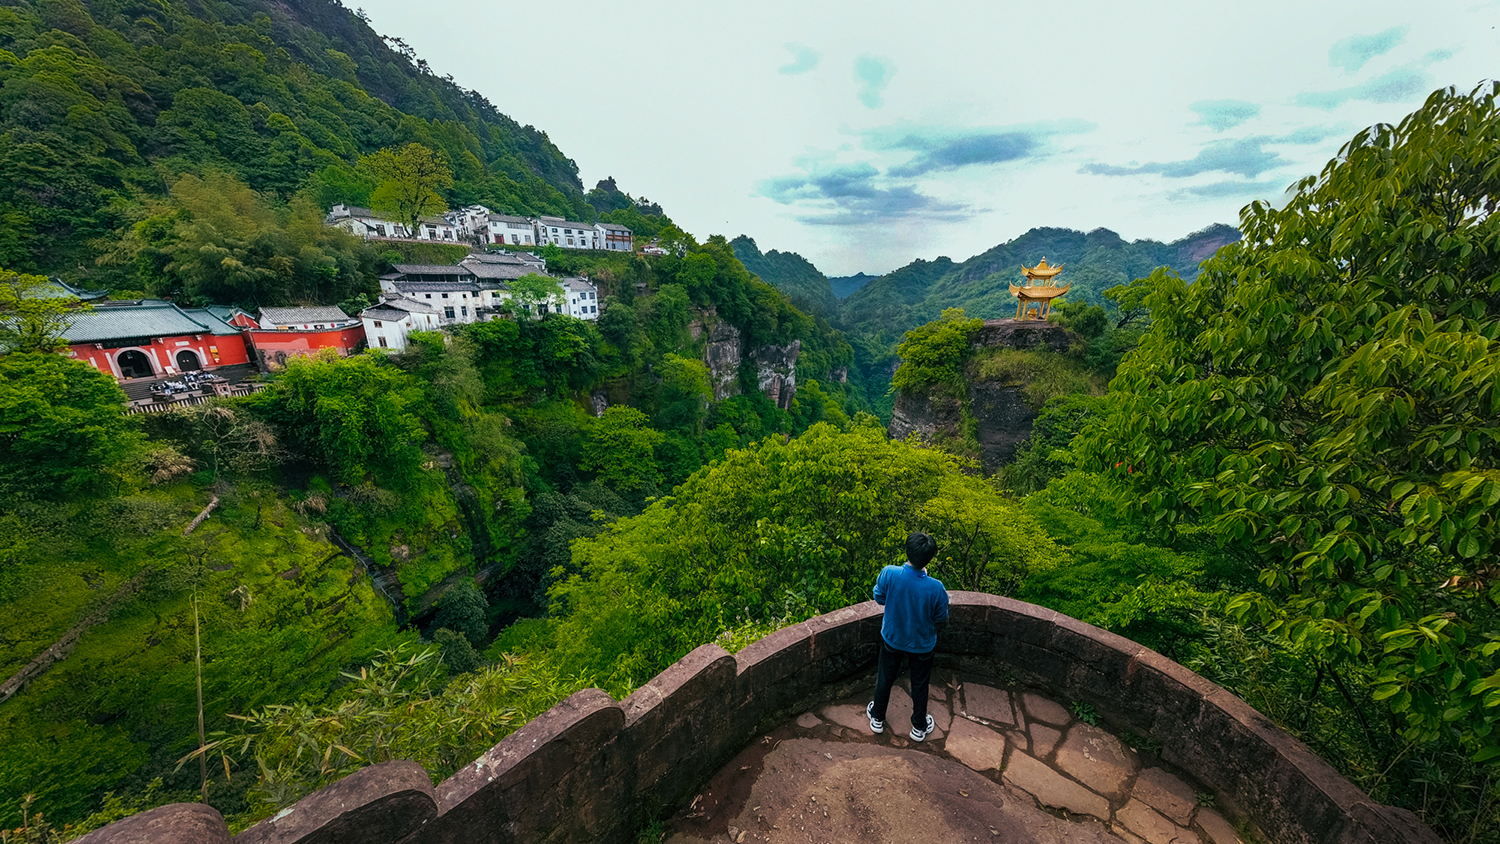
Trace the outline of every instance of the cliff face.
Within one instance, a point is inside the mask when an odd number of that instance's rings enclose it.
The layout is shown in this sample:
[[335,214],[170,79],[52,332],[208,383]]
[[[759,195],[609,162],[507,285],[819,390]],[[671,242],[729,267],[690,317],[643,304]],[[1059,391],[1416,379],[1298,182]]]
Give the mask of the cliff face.
[[750,358],[757,366],[757,382],[760,390],[782,410],[789,409],[796,392],[796,361],[800,353],[800,339],[785,346],[768,345],[759,347],[751,351]]
[[[1025,384],[970,380],[962,397],[902,392],[897,397],[888,431],[890,436],[901,440],[915,433],[922,440],[932,442],[962,442],[965,438],[965,408],[973,421],[972,435],[977,447],[979,460],[986,474],[1013,460],[1021,444],[1029,437],[1038,412],[1025,402],[1021,392]],[[1059,325],[1040,321],[1005,319],[988,321],[974,334],[973,348],[1004,348],[1066,352],[1079,338]]]
[[715,400],[721,401],[739,393],[738,370],[742,359],[740,330],[724,322],[714,322],[709,330],[708,342],[705,349],[704,362],[708,366]]
[[689,328],[692,337],[697,340],[707,334],[703,360],[709,371],[715,401],[721,401],[740,394],[739,372],[742,362],[748,359],[755,364],[758,388],[780,408],[788,409],[796,391],[796,362],[800,354],[800,340],[785,346],[766,345],[745,350],[739,329],[719,319],[712,308],[698,310]]

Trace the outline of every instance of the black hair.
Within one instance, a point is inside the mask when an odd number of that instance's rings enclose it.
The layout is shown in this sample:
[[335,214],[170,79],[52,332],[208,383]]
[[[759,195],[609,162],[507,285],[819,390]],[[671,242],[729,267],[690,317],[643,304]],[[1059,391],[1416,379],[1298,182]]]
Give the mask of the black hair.
[[915,532],[908,536],[905,547],[908,561],[916,568],[920,569],[925,568],[937,552],[937,544],[931,536],[922,532]]

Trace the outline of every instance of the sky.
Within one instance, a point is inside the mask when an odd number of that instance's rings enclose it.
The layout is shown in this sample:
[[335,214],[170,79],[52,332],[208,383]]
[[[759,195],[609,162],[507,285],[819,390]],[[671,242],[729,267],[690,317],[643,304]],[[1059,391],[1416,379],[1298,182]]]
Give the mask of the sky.
[[1378,122],[1397,123],[1437,88],[1453,85],[1465,92],[1500,73],[1500,0],[1269,0],[1240,4],[1192,2],[857,2],[758,0],[754,3],[464,0],[345,0],[362,7],[378,33],[403,38],[436,72],[480,93],[520,123],[538,127],[577,164],[586,189],[611,176],[622,191],[659,203],[678,225],[698,237],[750,235],[762,250],[798,251],[830,276],[887,272],[922,257],[964,259],[1039,226],[1112,229],[1126,238],[1171,241],[1217,222],[1236,224],[1241,207],[1258,198],[1278,204],[1289,184],[1320,171],[1357,130]]

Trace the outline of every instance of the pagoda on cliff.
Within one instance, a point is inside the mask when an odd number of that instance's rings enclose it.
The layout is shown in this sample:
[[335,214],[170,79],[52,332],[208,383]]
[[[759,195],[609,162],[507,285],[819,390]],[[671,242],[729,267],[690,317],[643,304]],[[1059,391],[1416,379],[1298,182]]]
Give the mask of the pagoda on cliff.
[[1023,263],[1022,270],[1027,282],[1025,285],[1010,284],[1011,293],[1018,299],[1017,319],[1031,318],[1045,320],[1049,314],[1052,300],[1068,292],[1071,284],[1056,286],[1055,277],[1062,272],[1065,265],[1049,266],[1044,256],[1036,266],[1027,268]]

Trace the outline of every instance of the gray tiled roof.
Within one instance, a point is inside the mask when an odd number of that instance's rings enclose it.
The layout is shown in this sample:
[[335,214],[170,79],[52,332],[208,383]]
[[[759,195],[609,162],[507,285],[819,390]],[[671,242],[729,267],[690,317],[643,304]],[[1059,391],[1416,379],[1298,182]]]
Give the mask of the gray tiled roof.
[[477,293],[479,288],[473,281],[457,282],[434,281],[430,282],[422,281],[402,281],[395,284],[396,289],[403,293],[428,292],[464,292]]
[[145,300],[136,304],[96,306],[92,311],[73,314],[71,325],[63,333],[63,338],[70,343],[83,343],[119,339],[205,334],[218,335],[238,334],[239,330],[205,310],[186,311],[169,302],[158,300]]
[[218,336],[232,335],[241,333],[241,328],[230,324],[213,312],[206,309],[181,309],[184,314],[195,321],[207,326],[211,334]]
[[599,227],[610,230],[621,231],[629,233],[631,231],[626,226],[610,223],[598,223]]
[[84,301],[91,301],[107,297],[109,291],[104,289],[91,291],[68,284],[57,277],[53,276],[48,278],[48,283],[41,285],[28,295],[35,298],[65,298],[72,297]]
[[560,280],[560,284],[566,289],[576,292],[595,291],[596,289],[592,283],[586,279],[577,277],[568,277]]
[[335,306],[318,306],[314,307],[276,307],[262,308],[260,314],[260,322],[276,325],[296,325],[320,323],[333,323],[350,321],[351,317]]
[[404,275],[437,275],[462,277],[472,275],[468,267],[460,265],[418,265],[396,264],[393,269]]
[[496,252],[494,253],[473,253],[466,257],[461,263],[467,266],[472,266],[477,263],[494,264],[528,265],[534,267],[545,267],[545,260],[529,252],[514,253],[510,252]]
[[524,275],[536,273],[537,268],[521,264],[475,263],[469,267],[474,276],[480,279],[490,280],[494,279],[505,280],[511,280],[519,278]]
[[419,301],[398,298],[384,300],[371,308],[377,308],[384,307],[412,313],[437,313],[436,308]]
[[517,216],[496,214],[490,214],[488,218],[490,222],[509,222],[530,224],[532,221],[527,218]]
[[362,311],[359,315],[362,320],[366,318],[394,322],[401,321],[409,318],[409,312],[406,310],[382,303],[382,304],[372,306]]
[[561,229],[565,228],[569,228],[577,230],[593,231],[594,227],[593,224],[579,222],[561,221],[543,221],[542,225]]

